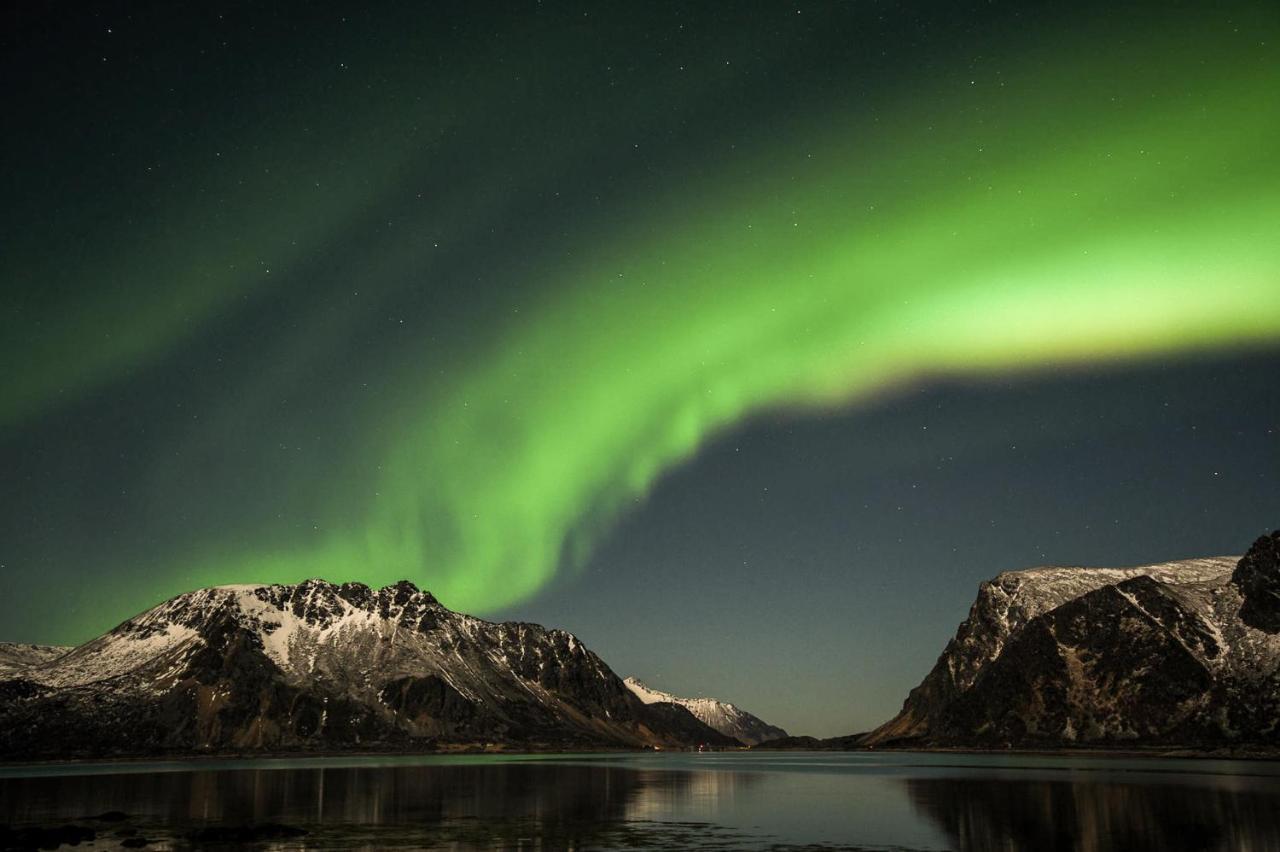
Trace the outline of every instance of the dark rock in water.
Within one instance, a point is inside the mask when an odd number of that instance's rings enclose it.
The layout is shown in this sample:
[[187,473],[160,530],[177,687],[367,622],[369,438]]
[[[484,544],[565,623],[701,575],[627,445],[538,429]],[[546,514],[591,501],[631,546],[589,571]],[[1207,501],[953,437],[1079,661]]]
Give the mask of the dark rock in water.
[[653,711],[636,698],[604,662],[569,633],[524,623],[493,624],[444,608],[435,597],[406,580],[374,591],[361,584],[311,580],[295,585],[217,587],[178,596],[75,649],[32,650],[0,645],[0,659],[11,661],[0,684],[0,759],[86,757],[205,753],[418,750],[491,744],[524,748],[679,747],[705,743],[730,747],[738,742],[707,727],[682,708]]
[[262,823],[237,826],[207,826],[188,833],[185,838],[197,843],[240,844],[295,838],[307,835],[307,831],[297,827],[274,823]]
[[126,848],[145,848],[151,841],[144,837],[138,836],[131,836],[121,842],[119,846]]
[[74,825],[52,827],[34,827],[12,828],[8,826],[0,826],[0,850],[56,849],[63,845],[76,846],[96,839],[96,831],[89,827]]
[[1186,747],[1210,749],[1267,750],[1280,745],[1280,637],[1269,620],[1280,594],[1279,536],[1261,538],[1243,559],[1220,557],[1124,569],[1046,568],[1007,572],[980,587],[977,601],[931,672],[910,694],[897,717],[858,740],[858,746],[1041,748],[1077,747]]
[[104,822],[122,822],[128,819],[128,814],[120,811],[107,811],[92,818]]
[[1272,633],[1280,632],[1280,529],[1256,540],[1237,566],[1233,574],[1233,580],[1239,588],[1243,599],[1240,615],[1243,621],[1253,627]]

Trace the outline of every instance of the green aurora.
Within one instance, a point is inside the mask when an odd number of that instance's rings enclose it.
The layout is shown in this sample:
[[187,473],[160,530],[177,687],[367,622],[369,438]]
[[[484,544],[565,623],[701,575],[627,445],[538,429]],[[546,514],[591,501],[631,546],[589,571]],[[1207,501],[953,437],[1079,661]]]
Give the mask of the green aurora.
[[1022,76],[996,94],[949,91],[894,121],[800,134],[751,159],[732,164],[708,184],[683,187],[576,266],[538,272],[557,281],[552,298],[521,314],[461,376],[420,403],[427,416],[409,425],[391,452],[366,521],[310,550],[237,556],[210,568],[210,583],[249,576],[289,582],[311,574],[340,576],[358,564],[372,583],[420,575],[448,602],[465,610],[493,608],[533,595],[556,571],[568,542],[585,548],[624,505],[643,495],[661,472],[693,454],[707,436],[766,406],[836,404],[915,373],[1023,367],[1273,339],[1280,331],[1280,178],[1273,151],[1280,134],[1279,76],[1271,65],[1230,60],[1212,73],[1129,75],[1119,80],[1114,111],[1090,116],[1088,136],[1070,130],[1082,117],[1070,108],[1073,82]]
[[[313,575],[379,584],[410,576],[457,610],[486,612],[528,598],[583,558],[616,517],[713,436],[770,408],[840,406],[919,375],[984,373],[1268,343],[1280,337],[1280,65],[1275,62],[1276,14],[1263,11],[1240,34],[1183,17],[1135,42],[1105,33],[1075,34],[1032,46],[964,80],[935,75],[854,108],[804,113],[773,126],[766,141],[726,151],[709,167],[672,176],[591,235],[502,260],[503,274],[528,283],[519,310],[492,315],[450,371],[430,369],[427,349],[395,366],[396,403],[375,414],[385,425],[363,445],[350,448],[364,484],[356,512],[346,492],[324,514],[335,522],[306,542],[257,537],[154,556],[160,581],[146,588],[121,588],[112,604],[121,615],[185,587],[232,582],[292,582]],[[61,364],[62,376],[39,374],[5,395],[4,418],[12,424],[32,421],[57,403],[54,389],[99,386],[170,350],[189,324],[224,309],[243,289],[239,278],[188,288],[196,297],[124,323],[113,347]],[[330,239],[346,210],[394,183],[400,153],[388,156],[306,219],[304,242]],[[460,228],[483,228],[498,200],[461,200]],[[278,203],[248,198],[264,226],[282,213]],[[64,331],[74,338],[100,307],[92,306]],[[553,155],[563,165],[589,147],[581,142]],[[175,266],[174,244],[163,243],[156,264]],[[420,255],[388,256],[411,274]],[[157,567],[177,559],[181,573]]]

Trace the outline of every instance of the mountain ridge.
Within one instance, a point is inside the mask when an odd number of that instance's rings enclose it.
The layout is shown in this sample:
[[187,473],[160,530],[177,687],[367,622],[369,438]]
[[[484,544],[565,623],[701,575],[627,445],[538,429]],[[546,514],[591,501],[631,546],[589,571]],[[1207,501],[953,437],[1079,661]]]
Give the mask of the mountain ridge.
[[294,585],[236,585],[199,589],[169,599],[68,652],[9,650],[0,661],[0,755],[6,758],[77,755],[419,749],[485,744],[503,747],[683,747],[695,744],[738,745],[676,706],[645,706],[607,665],[571,633],[522,622],[493,623],[446,609],[434,596],[406,580],[375,590],[361,583],[336,584],[314,578]]
[[1245,556],[1200,558],[1128,568],[1039,568],[1005,572],[981,584],[974,604],[930,672],[909,695],[896,716],[858,740],[860,747],[1097,748],[1162,747],[1272,749],[1280,745],[1280,558],[1279,532],[1258,539]]
[[627,676],[623,683],[646,704],[669,703],[684,707],[701,721],[721,733],[739,740],[749,746],[754,746],[766,741],[788,737],[784,729],[770,724],[731,703],[705,697],[689,698],[680,697],[660,690],[653,689],[637,678]]

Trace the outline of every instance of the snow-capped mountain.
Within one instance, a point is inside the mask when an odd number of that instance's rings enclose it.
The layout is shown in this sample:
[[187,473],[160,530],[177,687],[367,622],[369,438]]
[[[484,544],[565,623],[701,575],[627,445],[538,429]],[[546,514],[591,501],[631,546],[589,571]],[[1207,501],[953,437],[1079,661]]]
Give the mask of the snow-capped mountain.
[[899,715],[863,739],[863,745],[936,745],[1059,746],[1065,745],[1280,746],[1280,532],[1260,538],[1245,556],[1196,559],[1132,568],[1041,568],[1003,573],[980,587],[976,602],[928,676],[909,695]]
[[34,665],[46,663],[71,651],[72,647],[11,643],[0,643],[0,679],[12,676],[19,671]]
[[628,677],[624,682],[629,689],[646,704],[668,703],[684,707],[695,717],[716,731],[752,746],[762,742],[787,737],[787,732],[781,728],[771,725],[732,704],[711,698],[683,698],[651,688],[636,678]]
[[74,650],[34,651],[11,645],[1,658],[11,662],[0,673],[0,757],[209,751],[378,749],[485,743],[530,746],[675,746],[704,742],[735,745],[679,707],[643,704],[603,662],[569,633],[526,623],[492,623],[451,611],[407,580],[375,591],[362,584],[311,580],[295,585],[218,586],[177,596]]

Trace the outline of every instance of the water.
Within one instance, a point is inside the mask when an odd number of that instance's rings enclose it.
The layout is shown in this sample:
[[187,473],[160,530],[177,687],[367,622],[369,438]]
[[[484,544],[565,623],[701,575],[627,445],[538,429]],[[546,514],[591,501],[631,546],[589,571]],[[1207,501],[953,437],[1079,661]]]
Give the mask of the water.
[[[146,838],[149,850],[200,847],[190,834],[208,826],[241,826],[272,821],[306,830],[304,837],[264,840],[257,849],[625,849],[1196,850],[1280,850],[1280,764],[1264,762],[1066,757],[781,752],[776,753],[415,756],[0,767],[0,822],[15,826],[85,825],[97,831],[96,847],[115,847],[124,837]],[[128,815],[113,822],[89,818],[112,810]]]

